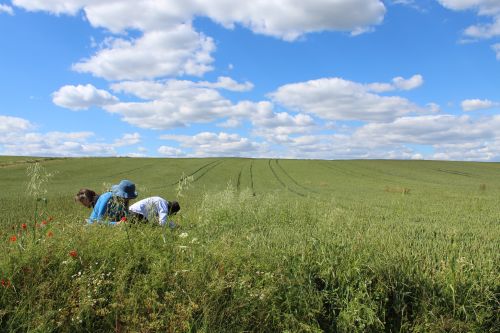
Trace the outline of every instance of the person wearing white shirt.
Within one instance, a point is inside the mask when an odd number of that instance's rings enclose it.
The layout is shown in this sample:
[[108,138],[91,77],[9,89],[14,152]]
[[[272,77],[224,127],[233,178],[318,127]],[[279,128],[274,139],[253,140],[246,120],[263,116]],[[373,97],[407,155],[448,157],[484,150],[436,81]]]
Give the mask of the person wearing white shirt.
[[[157,196],[152,196],[139,201],[133,204],[129,207],[129,211],[133,217],[137,218],[140,221],[146,220],[152,223],[156,222],[163,226],[167,223],[168,217],[175,214],[180,210],[180,204],[176,201],[172,201],[170,202],[162,198]],[[172,221],[169,224],[170,227],[174,227],[175,225]]]

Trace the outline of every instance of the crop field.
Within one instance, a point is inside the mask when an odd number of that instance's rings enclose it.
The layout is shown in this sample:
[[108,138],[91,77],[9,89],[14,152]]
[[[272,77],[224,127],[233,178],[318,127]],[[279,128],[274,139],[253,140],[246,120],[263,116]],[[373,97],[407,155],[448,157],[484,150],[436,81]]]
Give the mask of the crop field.
[[[488,163],[428,161],[355,160],[336,161],[226,158],[184,159],[124,158],[60,158],[0,157],[0,332],[500,332],[500,163]],[[73,197],[80,188],[86,187],[102,193],[123,179],[129,179],[137,185],[139,199],[155,195],[180,202],[181,210],[173,219],[179,227],[172,229],[148,224],[86,225],[90,210],[74,202]]]

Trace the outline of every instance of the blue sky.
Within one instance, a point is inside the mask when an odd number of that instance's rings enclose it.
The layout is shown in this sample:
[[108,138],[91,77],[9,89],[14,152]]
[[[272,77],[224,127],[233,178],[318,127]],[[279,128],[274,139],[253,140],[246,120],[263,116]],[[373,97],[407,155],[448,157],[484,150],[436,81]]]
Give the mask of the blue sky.
[[218,0],[155,1],[119,0],[102,2],[90,0],[0,0],[0,86],[0,155],[70,156],[126,156],[181,157],[232,156],[279,158],[352,159],[366,158],[500,161],[500,0],[319,0],[315,1],[275,0],[241,2]]

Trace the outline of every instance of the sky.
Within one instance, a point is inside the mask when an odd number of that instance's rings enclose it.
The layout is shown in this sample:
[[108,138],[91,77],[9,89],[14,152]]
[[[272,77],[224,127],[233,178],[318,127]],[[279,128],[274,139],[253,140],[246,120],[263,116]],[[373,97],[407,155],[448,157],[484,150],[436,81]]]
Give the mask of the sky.
[[0,0],[0,155],[55,156],[204,157],[221,156],[265,158],[333,159],[402,159],[500,161],[500,0],[255,0],[251,1],[207,0]]

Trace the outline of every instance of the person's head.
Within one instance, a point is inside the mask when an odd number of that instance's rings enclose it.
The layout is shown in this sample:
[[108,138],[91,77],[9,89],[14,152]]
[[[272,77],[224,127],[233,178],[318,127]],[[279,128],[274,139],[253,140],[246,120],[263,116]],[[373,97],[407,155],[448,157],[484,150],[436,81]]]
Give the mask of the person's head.
[[112,186],[111,191],[115,197],[119,198],[127,206],[130,199],[134,199],[139,195],[136,191],[135,184],[132,182],[128,180],[122,180],[119,184],[115,185]]
[[75,202],[79,202],[83,205],[88,208],[90,208],[94,206],[97,200],[98,196],[95,192],[89,189],[83,188],[77,192],[77,193],[74,198]]
[[178,202],[177,201],[173,201],[169,203],[169,211],[168,215],[175,215],[179,210],[180,212],[180,206]]

